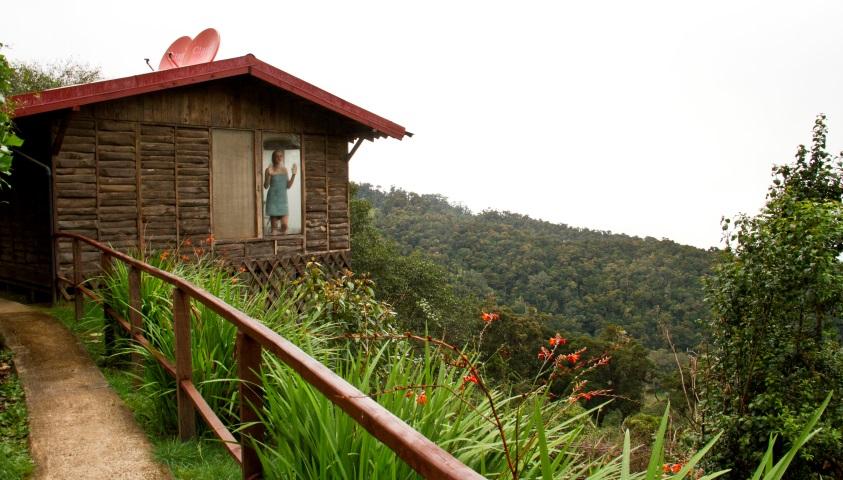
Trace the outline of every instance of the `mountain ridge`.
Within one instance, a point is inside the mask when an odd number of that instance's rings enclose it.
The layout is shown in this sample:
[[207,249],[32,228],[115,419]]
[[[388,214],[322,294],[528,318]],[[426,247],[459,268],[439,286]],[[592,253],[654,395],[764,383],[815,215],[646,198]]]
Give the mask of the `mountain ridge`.
[[709,313],[703,302],[703,278],[710,270],[717,252],[680,244],[668,239],[645,238],[553,223],[508,211],[485,210],[476,214],[438,194],[418,194],[393,187],[388,192],[363,182],[357,186],[357,196],[370,202],[373,208],[373,223],[406,254],[416,250],[453,273],[458,290],[481,297],[492,295],[499,301],[518,309],[533,307],[551,315],[551,327],[569,332],[593,335],[609,325],[619,325],[650,348],[665,348],[660,325],[668,326],[678,346],[687,349],[697,344],[700,338],[699,322],[707,320]]

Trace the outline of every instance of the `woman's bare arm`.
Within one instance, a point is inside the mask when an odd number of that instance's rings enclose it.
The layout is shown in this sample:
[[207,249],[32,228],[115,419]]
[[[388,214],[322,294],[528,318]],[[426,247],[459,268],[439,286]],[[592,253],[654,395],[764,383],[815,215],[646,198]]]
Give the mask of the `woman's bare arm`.
[[291,188],[294,182],[295,177],[297,173],[297,165],[294,164],[292,167],[292,173],[287,183],[287,189]]
[[264,188],[267,189],[269,188],[271,180],[271,176],[269,172],[269,168],[268,167],[265,171],[265,175]]

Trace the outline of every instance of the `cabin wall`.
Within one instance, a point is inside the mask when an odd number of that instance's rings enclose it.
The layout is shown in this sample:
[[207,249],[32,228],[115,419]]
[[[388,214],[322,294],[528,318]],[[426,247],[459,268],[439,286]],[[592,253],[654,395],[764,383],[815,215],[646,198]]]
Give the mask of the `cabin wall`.
[[33,293],[49,294],[51,290],[52,256],[52,244],[50,228],[50,175],[46,166],[49,160],[48,137],[45,127],[41,125],[33,125],[29,122],[21,122],[17,125],[21,134],[33,140],[23,146],[23,152],[40,164],[36,164],[31,160],[16,154],[13,163],[11,176],[4,178],[9,184],[0,188],[0,283],[19,287],[32,293],[30,298],[38,298]]
[[[110,244],[122,250],[171,248],[189,239],[194,246],[212,249],[235,265],[246,268],[257,277],[270,278],[282,258],[328,257],[338,267],[347,267],[350,242],[347,148],[348,141],[361,126],[248,77],[185,87],[83,107],[70,115],[60,150],[52,157],[56,173],[54,183],[57,230],[79,233]],[[258,237],[216,242],[212,247],[203,243],[213,230],[212,153],[212,129],[233,128],[250,131],[258,147],[262,133],[293,133],[302,136],[303,233],[269,238]],[[71,242],[63,241],[58,244],[59,270],[68,274],[72,265]],[[84,270],[93,274],[99,267],[99,257],[93,250],[83,249]],[[62,118],[53,118],[53,138],[60,136]],[[256,182],[256,196],[261,187]]]

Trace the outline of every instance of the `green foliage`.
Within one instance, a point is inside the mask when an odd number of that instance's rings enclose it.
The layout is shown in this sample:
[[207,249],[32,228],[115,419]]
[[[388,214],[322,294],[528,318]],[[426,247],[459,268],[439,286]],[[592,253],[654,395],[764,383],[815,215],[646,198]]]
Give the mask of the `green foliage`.
[[[733,222],[723,220],[728,244],[707,287],[709,301],[714,311],[710,327],[711,350],[707,358],[711,374],[707,381],[706,407],[709,421],[708,431],[725,431],[712,459],[719,466],[732,468],[731,478],[745,478],[759,460],[770,432],[779,434],[774,446],[777,451],[795,444],[801,428],[829,391],[843,389],[843,358],[839,342],[839,324],[843,295],[843,266],[839,257],[843,243],[843,207],[841,200],[843,173],[840,161],[825,152],[826,135],[825,118],[821,115],[816,121],[810,158],[806,156],[807,148],[800,146],[795,164],[774,168],[775,176],[765,208],[756,217],[740,216]],[[835,398],[821,424],[822,429],[793,462],[794,475],[803,479],[815,475],[843,476],[843,403]]]
[[[424,254],[420,259],[432,261],[448,271],[448,279],[460,296],[483,298],[492,293],[499,304],[506,305],[521,313],[529,306],[548,314],[548,329],[569,333],[595,335],[609,324],[619,325],[649,348],[664,347],[659,324],[669,325],[679,349],[693,347],[699,340],[698,320],[707,318],[709,314],[702,301],[702,276],[708,272],[713,258],[712,253],[666,240],[644,239],[555,224],[508,212],[487,211],[474,215],[463,207],[452,205],[441,195],[420,195],[394,188],[389,191],[381,191],[367,184],[358,185],[357,197],[370,201],[373,209],[352,217],[352,227],[362,219],[394,241],[392,257]],[[354,244],[355,269],[367,271],[357,264],[362,245]],[[380,287],[381,277],[372,273]]]
[[27,419],[27,412],[23,389],[13,367],[11,351],[7,350],[0,343],[0,478],[12,480],[26,478],[33,469],[33,463],[29,453],[28,444],[28,437],[29,431]]
[[[315,266],[290,285],[277,302],[270,304],[262,293],[252,294],[234,277],[205,258],[181,264],[161,259],[163,255],[152,262],[174,272],[266,323],[484,476],[491,478],[661,478],[666,416],[657,431],[646,472],[631,471],[629,440],[619,458],[583,458],[576,450],[577,440],[593,412],[582,408],[576,401],[552,401],[550,391],[538,376],[535,388],[525,395],[508,395],[465,376],[474,359],[453,347],[426,337],[408,337],[394,332],[388,307],[373,300],[370,282],[347,275],[329,279]],[[266,351],[261,374],[265,400],[261,415],[268,428],[266,441],[257,446],[267,478],[418,478],[404,463],[282,362]],[[143,387],[133,391],[131,376],[107,369],[109,381],[133,409],[147,430],[156,434],[156,453],[179,478],[230,478],[236,476],[221,452],[203,441],[178,444],[159,435],[171,430],[175,418],[164,402],[175,405],[172,384],[156,372],[157,367],[147,355],[143,365]],[[233,409],[239,403],[234,375],[233,337],[217,316],[194,304],[192,323],[194,381],[205,399],[231,429],[239,427]],[[172,351],[171,318],[168,314],[171,288],[145,275],[142,285],[143,330],[148,339],[170,357]],[[125,295],[127,280],[125,268],[117,266],[106,280],[107,297],[127,315]],[[687,478],[715,439],[686,462],[673,479]],[[609,329],[601,337],[612,345],[625,342],[621,329]],[[83,338],[100,339],[101,335],[76,328]],[[347,327],[366,332],[356,336],[341,335]],[[407,344],[412,339],[422,343],[421,348]],[[88,309],[88,315],[102,315],[97,309]],[[506,320],[503,315],[489,325]]]
[[475,306],[480,302],[470,296],[460,296],[455,290],[448,271],[442,266],[417,253],[403,254],[396,243],[385,238],[373,223],[374,211],[368,201],[352,198],[351,205],[352,244],[352,264],[355,271],[364,272],[376,282],[378,297],[390,304],[397,314],[398,328],[415,332],[427,332],[438,337],[447,338],[457,343],[465,343],[473,333],[466,327],[477,315]]
[[[10,175],[12,166],[12,153],[10,148],[22,146],[23,141],[15,135],[11,118],[14,108],[7,98],[12,94],[14,87],[12,81],[16,72],[10,66],[5,56],[0,52],[0,189],[7,185],[7,183],[4,177]],[[0,42],[0,50],[4,45]]]
[[12,71],[10,82],[10,93],[14,95],[60,87],[94,82],[102,79],[102,73],[100,68],[82,63],[72,59],[66,59],[49,63],[27,62],[15,62],[11,63]]
[[641,442],[648,442],[653,438],[657,431],[659,426],[659,417],[643,413],[637,413],[626,418],[624,422],[624,425],[630,433],[632,438]]
[[214,440],[192,440],[184,442],[174,438],[158,438],[153,440],[154,455],[157,461],[167,466],[176,480],[236,480],[242,478],[242,474],[238,465],[220,443]]
[[[369,273],[376,283],[378,296],[396,307],[399,329],[445,336],[454,343],[477,349],[490,381],[520,391],[528,390],[541,361],[536,356],[538,349],[560,329],[567,337],[573,329],[560,328],[560,316],[542,312],[524,302],[516,302],[515,306],[502,305],[494,295],[489,295],[482,301],[477,298],[489,288],[473,289],[458,275],[453,274],[444,267],[424,257],[430,254],[417,251],[402,255],[395,242],[385,238],[374,223],[375,212],[367,200],[353,199],[352,204],[352,229],[353,265],[356,270]],[[604,327],[593,332],[596,338],[582,335],[576,339],[577,345],[587,347],[586,360],[609,354],[619,359],[596,372],[591,380],[596,388],[610,389],[617,398],[610,408],[626,415],[639,409],[650,366],[645,349],[622,329],[607,323]],[[440,212],[448,212],[455,209],[436,196],[433,201],[420,208]],[[479,319],[480,311],[497,312],[501,320],[484,327]],[[593,399],[588,405],[596,406],[599,400]],[[664,321],[665,313],[657,316]]]
[[[512,478],[496,425],[489,420],[493,415],[490,404],[482,400],[475,387],[459,390],[464,369],[443,365],[438,351],[427,348],[419,358],[414,349],[400,343],[389,343],[378,347],[371,356],[347,355],[332,366],[346,379],[403,419],[428,438],[451,452],[463,462],[488,478]],[[407,479],[418,478],[415,473],[382,444],[288,368],[271,358],[264,379],[267,394],[266,423],[270,426],[266,448],[261,449],[262,459],[268,478],[330,478],[363,479],[374,478]],[[553,478],[574,478],[591,466],[576,461],[571,448],[587,412],[571,418],[564,418],[565,406],[542,402],[523,405],[499,392],[492,392],[509,444],[518,443],[521,457],[518,478],[539,478],[543,469],[550,469]],[[425,392],[426,403],[417,401],[421,392]],[[538,435],[545,439],[537,444]]]
[[[589,348],[583,355],[585,361],[607,355],[611,357],[610,362],[589,375],[589,389],[609,389],[615,400],[607,407],[607,411],[618,410],[625,417],[634,413],[640,409],[646,385],[653,367],[647,356],[648,352],[642,345],[632,338],[621,328],[609,325],[595,338],[577,338],[572,343]],[[596,398],[584,403],[588,407],[596,406],[601,400]]]

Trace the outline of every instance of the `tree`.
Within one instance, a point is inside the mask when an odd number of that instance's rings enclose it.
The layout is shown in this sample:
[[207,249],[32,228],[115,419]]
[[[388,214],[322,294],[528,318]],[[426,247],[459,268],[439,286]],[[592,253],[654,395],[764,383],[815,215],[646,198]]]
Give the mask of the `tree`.
[[29,62],[22,62],[16,61],[12,63],[12,75],[10,81],[10,91],[12,95],[34,91],[38,91],[65,86],[93,82],[102,79],[102,73],[100,68],[69,59],[49,63]]
[[732,468],[731,478],[744,478],[757,465],[771,432],[779,434],[778,450],[786,450],[797,435],[800,427],[832,389],[837,394],[822,420],[820,433],[801,451],[792,468],[794,478],[807,478],[821,474],[843,479],[843,401],[843,362],[836,323],[843,311],[843,266],[839,257],[843,246],[843,167],[843,162],[826,151],[826,117],[820,114],[814,126],[812,148],[799,147],[794,164],[774,167],[774,178],[765,207],[756,217],[740,216],[734,222],[724,219],[723,228],[727,233],[727,247],[707,285],[708,300],[714,313],[709,329],[711,351],[707,358],[710,374],[706,384],[705,407],[707,422],[705,436],[724,431],[712,457],[718,468]]
[[[15,74],[4,55],[0,52],[0,188],[4,187],[7,183],[4,177],[10,175],[12,164],[12,153],[10,148],[17,147],[22,145],[22,140],[15,135],[11,118],[13,111],[13,107],[7,99],[12,90],[12,85],[11,80]],[[0,49],[4,45],[0,43]]]
[[[10,96],[26,92],[37,91],[69,85],[92,82],[100,79],[102,75],[99,67],[94,67],[71,60],[66,60],[43,64],[35,62],[14,62],[10,64],[4,55],[0,54],[0,187],[5,187],[7,183],[4,177],[10,175],[12,166],[12,155],[11,148],[21,146],[23,141],[15,135],[11,119],[14,109],[8,99]],[[0,48],[4,47],[0,42]]]
[[369,275],[375,283],[378,298],[391,304],[396,311],[400,328],[417,333],[446,337],[453,343],[464,344],[471,335],[467,320],[474,316],[472,307],[477,303],[467,296],[458,297],[450,280],[450,275],[445,268],[415,253],[404,255],[399,252],[395,243],[383,237],[374,224],[374,212],[368,201],[354,198],[351,202],[352,248],[352,266],[356,272]]

